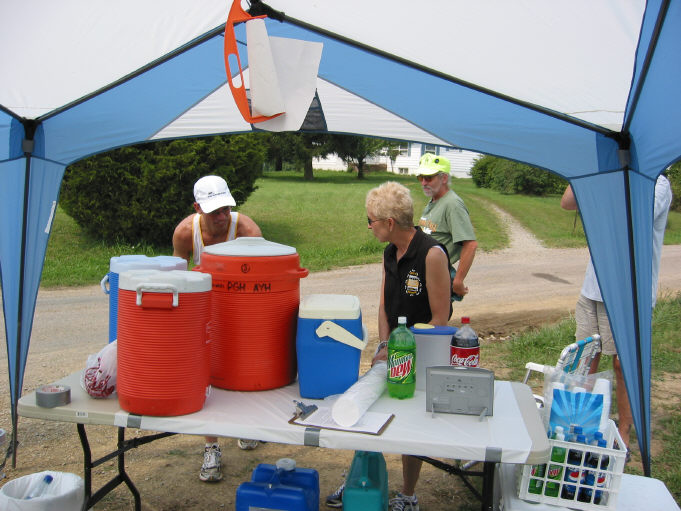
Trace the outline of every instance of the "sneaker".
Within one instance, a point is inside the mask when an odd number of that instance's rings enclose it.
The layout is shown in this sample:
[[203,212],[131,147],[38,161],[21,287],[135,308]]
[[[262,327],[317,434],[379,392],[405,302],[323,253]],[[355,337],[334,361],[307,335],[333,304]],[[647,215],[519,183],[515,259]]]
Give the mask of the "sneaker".
[[419,511],[418,500],[416,496],[406,496],[400,493],[397,493],[396,496],[389,501],[389,506],[390,511]]
[[243,450],[252,450],[256,448],[258,446],[259,442],[258,440],[242,439],[238,439],[237,442],[239,448]]
[[200,480],[206,482],[216,482],[222,480],[221,465],[221,452],[218,446],[215,445],[210,447],[205,448],[203,465],[202,465],[200,473]]
[[332,494],[327,496],[325,502],[327,507],[338,508],[342,507],[342,500],[344,491],[345,483],[344,483]]

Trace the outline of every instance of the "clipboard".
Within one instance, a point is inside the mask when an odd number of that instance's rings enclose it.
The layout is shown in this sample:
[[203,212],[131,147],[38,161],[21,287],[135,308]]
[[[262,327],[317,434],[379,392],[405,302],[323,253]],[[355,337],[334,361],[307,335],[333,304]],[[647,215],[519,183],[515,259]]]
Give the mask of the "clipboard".
[[348,428],[338,425],[331,417],[331,407],[320,407],[308,413],[303,413],[296,411],[293,416],[287,423],[307,427],[373,435],[377,436],[382,434],[396,415],[376,412],[366,412],[360,421],[354,426]]

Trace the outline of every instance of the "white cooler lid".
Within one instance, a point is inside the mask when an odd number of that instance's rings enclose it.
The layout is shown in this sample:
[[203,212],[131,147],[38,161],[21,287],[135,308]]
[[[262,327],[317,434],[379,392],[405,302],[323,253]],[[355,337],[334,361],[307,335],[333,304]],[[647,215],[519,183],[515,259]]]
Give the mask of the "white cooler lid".
[[145,255],[123,255],[110,258],[110,271],[119,274],[125,271],[137,269],[155,269],[167,271],[170,270],[187,270],[187,261],[181,257],[171,256],[163,256],[149,257]]
[[[119,275],[119,289],[134,291],[141,285],[150,286],[144,291],[153,292],[153,286],[173,286],[177,289],[178,293],[194,293],[210,291],[212,288],[212,278],[210,274],[193,271],[174,270],[164,271],[153,269],[136,269],[125,271]],[[168,292],[159,289],[157,292]]]
[[291,255],[296,254],[296,248],[266,240],[262,237],[240,237],[233,240],[216,244],[205,247],[204,252],[209,254],[223,256],[246,256],[255,257],[278,256]]
[[351,295],[328,294],[313,294],[305,296],[301,299],[299,307],[299,318],[312,319],[359,319],[361,310],[358,296]]

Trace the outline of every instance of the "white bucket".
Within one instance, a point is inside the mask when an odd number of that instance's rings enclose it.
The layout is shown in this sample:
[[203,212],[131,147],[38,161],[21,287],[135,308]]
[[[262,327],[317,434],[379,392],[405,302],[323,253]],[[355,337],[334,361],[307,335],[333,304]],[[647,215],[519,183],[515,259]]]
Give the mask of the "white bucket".
[[424,324],[416,324],[410,328],[415,337],[416,345],[416,390],[426,390],[426,368],[434,366],[450,365],[450,348],[451,340],[457,328],[449,326],[435,326]]
[[[84,482],[82,478],[72,473],[45,471],[24,476],[7,482],[0,490],[0,508],[4,511],[80,511],[84,502]],[[53,480],[41,495],[33,498],[27,499],[40,484],[46,475],[51,475]]]

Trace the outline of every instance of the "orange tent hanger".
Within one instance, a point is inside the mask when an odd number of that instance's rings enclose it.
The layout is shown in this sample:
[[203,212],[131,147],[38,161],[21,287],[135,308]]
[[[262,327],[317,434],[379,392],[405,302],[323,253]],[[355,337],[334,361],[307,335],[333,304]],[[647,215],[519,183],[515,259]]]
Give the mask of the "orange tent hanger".
[[[234,28],[236,24],[256,19],[266,18],[266,16],[252,16],[245,11],[241,6],[240,0],[234,0],[225,26],[224,43],[224,52],[225,66],[229,85],[236,104],[241,114],[245,121],[252,124],[262,122],[277,117],[284,112],[270,116],[252,116],[249,106],[243,77],[243,73],[238,51]],[[240,82],[238,86],[234,84],[237,75],[230,70],[230,57],[236,56],[236,61],[238,68],[238,73]]]

